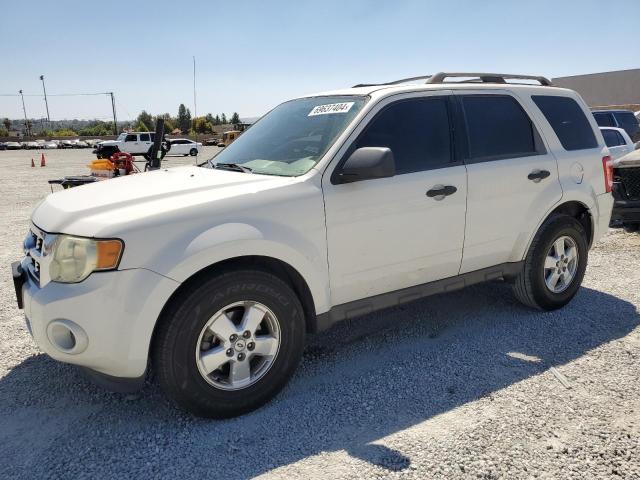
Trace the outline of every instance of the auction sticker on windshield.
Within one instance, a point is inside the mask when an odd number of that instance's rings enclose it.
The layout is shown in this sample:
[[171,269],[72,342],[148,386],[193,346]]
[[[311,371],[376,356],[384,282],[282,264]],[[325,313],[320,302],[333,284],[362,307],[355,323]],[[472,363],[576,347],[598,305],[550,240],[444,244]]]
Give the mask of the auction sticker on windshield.
[[354,102],[344,102],[340,103],[336,103],[315,106],[307,116],[313,116],[348,112],[354,104]]

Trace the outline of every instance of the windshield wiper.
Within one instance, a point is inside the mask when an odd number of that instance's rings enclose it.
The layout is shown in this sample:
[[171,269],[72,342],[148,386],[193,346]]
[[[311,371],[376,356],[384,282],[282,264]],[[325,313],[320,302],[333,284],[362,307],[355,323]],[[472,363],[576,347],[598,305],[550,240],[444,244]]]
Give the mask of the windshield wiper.
[[239,164],[231,163],[218,163],[213,166],[213,168],[219,169],[223,169],[241,172],[246,173],[252,173],[252,168],[244,166]]

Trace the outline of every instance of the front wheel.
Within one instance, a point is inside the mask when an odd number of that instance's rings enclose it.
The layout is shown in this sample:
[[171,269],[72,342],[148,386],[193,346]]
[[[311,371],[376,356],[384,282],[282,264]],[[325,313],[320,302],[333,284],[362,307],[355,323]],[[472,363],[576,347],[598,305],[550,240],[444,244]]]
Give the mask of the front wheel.
[[154,343],[152,359],[160,386],[182,407],[198,416],[213,418],[227,418],[253,410],[267,402],[282,389],[295,370],[300,360],[304,344],[304,319],[302,306],[290,286],[269,272],[244,270],[224,273],[187,287],[163,315]]
[[519,301],[528,306],[544,310],[553,310],[563,307],[575,296],[582,282],[586,268],[588,256],[587,236],[582,224],[572,217],[567,215],[553,215],[541,226],[532,243],[525,259],[523,269],[516,278],[514,284],[514,292]]
[[190,151],[190,155],[193,156],[197,156],[198,154],[198,150],[196,148],[192,148]]

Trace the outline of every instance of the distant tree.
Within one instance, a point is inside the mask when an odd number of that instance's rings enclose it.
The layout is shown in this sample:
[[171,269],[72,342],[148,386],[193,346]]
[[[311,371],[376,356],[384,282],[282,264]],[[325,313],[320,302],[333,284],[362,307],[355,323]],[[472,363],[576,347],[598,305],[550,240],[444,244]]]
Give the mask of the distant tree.
[[0,137],[7,137],[9,133],[7,129],[1,128],[0,129]]
[[225,113],[222,113],[221,116],[221,124],[225,125],[226,123],[227,125],[227,118]]
[[215,120],[211,113],[207,113],[205,117],[206,121],[212,125],[215,125]]
[[215,119],[214,125],[219,125],[221,124],[221,120],[219,115],[216,115],[214,121]]
[[194,119],[194,128],[195,132],[200,133],[211,133],[213,130],[213,125],[205,119],[207,118],[205,117],[198,117]]
[[134,124],[133,130],[134,128],[134,131],[145,132],[149,132],[150,130],[148,126],[143,122],[139,120]]
[[164,120],[164,130],[167,134],[168,133],[172,132],[176,127],[177,122],[176,121],[169,113],[165,113],[161,115],[156,116],[154,120],[154,124],[155,126],[155,121],[159,118],[165,119]]
[[191,116],[190,112],[188,108],[186,108],[184,104],[180,104],[179,106],[177,120],[177,127],[183,132],[188,132],[191,128]]
[[113,134],[113,127],[112,123],[100,122],[95,122],[94,124],[80,129],[78,131],[79,136],[105,136]]
[[238,113],[236,112],[234,112],[231,118],[230,123],[235,124],[241,123],[240,122],[240,118]]
[[152,116],[147,112],[144,109],[138,116],[136,120],[136,130],[138,130],[137,126],[141,127],[138,131],[149,131],[154,128],[155,124]]
[[6,117],[3,121],[4,128],[8,131],[12,130],[11,129],[11,121],[7,118]]
[[65,137],[78,136],[77,132],[71,129],[59,129],[54,131],[53,131],[51,136]]

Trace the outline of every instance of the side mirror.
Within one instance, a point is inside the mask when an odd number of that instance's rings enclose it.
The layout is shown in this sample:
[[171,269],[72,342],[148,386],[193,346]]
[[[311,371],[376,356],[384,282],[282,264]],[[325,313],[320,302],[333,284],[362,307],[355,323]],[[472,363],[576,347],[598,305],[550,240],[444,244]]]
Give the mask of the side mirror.
[[349,183],[365,180],[391,177],[395,175],[395,162],[393,153],[388,147],[363,147],[357,149],[351,154],[337,174],[334,183],[338,184]]

